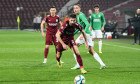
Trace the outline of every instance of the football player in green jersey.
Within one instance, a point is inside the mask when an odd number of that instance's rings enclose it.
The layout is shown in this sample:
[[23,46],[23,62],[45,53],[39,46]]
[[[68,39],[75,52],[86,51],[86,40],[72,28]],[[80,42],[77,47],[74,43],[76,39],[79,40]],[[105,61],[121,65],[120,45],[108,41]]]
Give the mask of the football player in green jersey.
[[[102,69],[106,67],[106,66],[103,62],[99,56],[93,49],[93,44],[91,36],[92,34],[91,35],[90,25],[84,13],[80,12],[81,8],[79,4],[75,4],[77,5],[74,5],[74,12],[77,16],[77,21],[83,28],[86,34],[88,45],[88,50],[91,55],[99,62],[101,66],[100,69]],[[82,34],[76,39],[77,46],[81,46],[80,45],[85,43],[85,41]],[[70,68],[73,69],[78,69],[79,68],[78,61],[76,65],[74,66],[76,67]],[[73,33],[75,34],[80,30],[77,30]],[[76,61],[76,56],[73,51],[73,54],[75,58]]]
[[[102,50],[102,39],[103,35],[102,37],[102,32],[104,29],[105,23],[106,23],[103,13],[99,12],[99,6],[100,5],[96,4],[94,6],[95,13],[91,14],[90,25],[92,28],[92,37],[93,45],[94,47],[94,42],[95,38],[98,38],[99,43],[98,41],[99,45],[99,53],[102,53],[101,48]],[[102,22],[103,22],[103,23],[102,24]]]

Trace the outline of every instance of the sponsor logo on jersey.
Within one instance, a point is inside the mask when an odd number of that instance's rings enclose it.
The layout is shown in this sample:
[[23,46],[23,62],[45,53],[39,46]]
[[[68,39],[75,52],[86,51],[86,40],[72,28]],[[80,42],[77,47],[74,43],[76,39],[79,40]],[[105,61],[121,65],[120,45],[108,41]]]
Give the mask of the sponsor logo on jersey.
[[48,23],[50,27],[51,26],[57,26],[57,23]]
[[94,22],[100,22],[100,19],[94,19]]

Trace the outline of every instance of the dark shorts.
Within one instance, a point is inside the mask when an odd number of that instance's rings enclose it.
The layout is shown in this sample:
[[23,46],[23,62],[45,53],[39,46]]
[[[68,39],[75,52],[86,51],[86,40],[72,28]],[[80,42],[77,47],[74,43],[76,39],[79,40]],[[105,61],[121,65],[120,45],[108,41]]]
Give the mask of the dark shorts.
[[[74,39],[72,39],[67,42],[63,42],[71,48],[75,45],[76,45],[76,43]],[[60,42],[58,42],[58,46],[57,51],[60,52],[64,51],[65,50]]]
[[54,45],[52,44],[57,45],[58,43],[58,41],[55,35],[46,34],[46,40],[45,44],[48,45]]

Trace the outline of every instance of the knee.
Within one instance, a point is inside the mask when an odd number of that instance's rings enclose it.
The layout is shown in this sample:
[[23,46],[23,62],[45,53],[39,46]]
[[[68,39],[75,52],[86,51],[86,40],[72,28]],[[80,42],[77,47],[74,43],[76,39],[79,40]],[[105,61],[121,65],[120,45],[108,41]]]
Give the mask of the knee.
[[92,38],[92,41],[96,40],[94,39],[96,38]]
[[101,37],[100,39],[99,37],[98,41],[102,41]]
[[45,48],[49,48],[49,45],[46,45]]
[[78,52],[74,53],[77,55],[75,56],[80,56],[80,53]]

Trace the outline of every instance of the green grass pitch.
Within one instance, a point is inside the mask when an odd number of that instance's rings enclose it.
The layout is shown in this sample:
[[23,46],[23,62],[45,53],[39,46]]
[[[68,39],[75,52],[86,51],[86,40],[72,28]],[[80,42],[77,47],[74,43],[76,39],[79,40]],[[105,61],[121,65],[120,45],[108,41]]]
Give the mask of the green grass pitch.
[[[0,31],[0,84],[74,84],[74,80],[75,76],[80,75],[81,75],[80,70],[71,70],[70,68],[74,66],[75,65],[75,61],[72,53],[70,49],[66,51],[64,51],[61,60],[65,62],[60,70],[58,67],[56,61],[55,55],[55,50],[54,46],[50,46],[48,57],[48,62],[45,64],[42,63],[44,58],[45,38],[43,38],[39,32],[19,31]],[[103,47],[102,54],[99,54],[102,59],[107,66],[107,68],[103,70],[99,70],[100,66],[94,58],[89,54],[87,54],[87,50],[86,50],[84,45],[80,46],[79,49],[81,55],[83,60],[84,68],[88,71],[87,74],[82,74],[86,79],[86,84],[140,84],[140,45],[131,45],[133,40],[134,39],[122,39],[118,40],[103,40]],[[98,54],[98,41],[96,41],[94,49]]]

